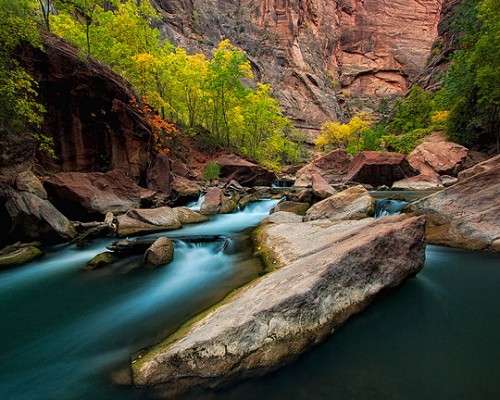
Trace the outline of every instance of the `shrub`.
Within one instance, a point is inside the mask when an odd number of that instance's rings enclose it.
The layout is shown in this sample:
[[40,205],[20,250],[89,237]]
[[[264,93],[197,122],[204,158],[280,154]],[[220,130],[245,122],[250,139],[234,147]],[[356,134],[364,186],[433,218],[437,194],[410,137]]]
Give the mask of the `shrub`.
[[220,175],[221,172],[220,167],[217,163],[213,162],[208,162],[205,166],[203,173],[203,179],[207,180],[208,181],[213,181],[218,179]]

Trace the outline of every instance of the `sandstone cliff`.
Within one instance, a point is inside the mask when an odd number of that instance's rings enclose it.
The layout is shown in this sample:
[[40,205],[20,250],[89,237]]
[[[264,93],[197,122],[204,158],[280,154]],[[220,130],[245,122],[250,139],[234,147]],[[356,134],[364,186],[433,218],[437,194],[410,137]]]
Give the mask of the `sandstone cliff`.
[[235,1],[223,0],[154,0],[164,19],[160,27],[163,35],[176,45],[209,53],[218,42],[226,38],[247,52],[257,78],[274,85],[275,93],[286,113],[298,126],[316,128],[327,119],[338,119],[345,111],[346,100],[357,109],[359,100],[369,98],[375,106],[378,99],[404,94],[410,82],[423,71],[433,42],[436,38],[442,0],[297,0],[239,0]]
[[130,104],[130,100],[135,96],[128,85],[108,68],[93,60],[83,60],[75,48],[61,40],[47,34],[44,38],[44,51],[27,50],[24,59],[29,61],[28,70],[39,84],[39,93],[41,101],[47,109],[42,130],[46,135],[54,138],[57,160],[53,160],[43,154],[37,154],[38,160],[49,172],[67,171],[80,172],[91,172],[119,168],[136,181],[144,177],[150,160],[150,129],[142,116]]

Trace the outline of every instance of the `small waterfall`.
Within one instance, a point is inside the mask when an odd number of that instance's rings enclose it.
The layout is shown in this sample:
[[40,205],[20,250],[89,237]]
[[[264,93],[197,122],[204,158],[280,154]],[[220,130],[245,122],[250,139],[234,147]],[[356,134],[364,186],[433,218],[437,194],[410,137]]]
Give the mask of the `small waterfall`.
[[198,200],[188,203],[186,206],[192,210],[195,211],[199,212],[201,208],[202,203],[203,203],[205,198],[205,194],[201,194]]
[[375,207],[375,218],[378,218],[390,215],[399,215],[400,213],[406,206],[409,202],[401,200],[390,199],[386,198],[387,199],[377,199]]

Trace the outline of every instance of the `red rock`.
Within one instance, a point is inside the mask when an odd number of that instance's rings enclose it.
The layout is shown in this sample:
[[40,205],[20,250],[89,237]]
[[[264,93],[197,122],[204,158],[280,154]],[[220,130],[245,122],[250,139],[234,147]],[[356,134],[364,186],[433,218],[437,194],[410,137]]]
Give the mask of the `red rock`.
[[425,174],[421,174],[394,182],[391,189],[394,190],[430,190],[442,188],[444,186],[440,176],[435,173],[429,173]]
[[369,184],[375,186],[385,185],[390,186],[396,181],[415,175],[414,171],[411,167],[403,154],[390,152],[374,151],[364,151],[358,153],[353,160],[345,181],[351,181]]
[[312,176],[316,173],[321,175],[327,183],[332,183],[341,180],[347,173],[351,164],[352,158],[344,149],[337,149],[323,156],[318,158],[309,164],[300,169],[296,174],[297,179],[293,185],[297,187],[307,187],[311,185],[312,181]]
[[459,181],[461,181],[469,178],[484,172],[489,171],[492,169],[498,168],[500,161],[500,155],[497,155],[470,168],[459,173],[458,176]]
[[424,142],[415,148],[408,156],[408,161],[413,168],[423,174],[427,175],[435,173],[442,175],[449,175],[456,176],[464,167],[469,151],[466,147],[450,142]]
[[181,199],[185,200],[196,199],[198,198],[200,193],[200,189],[199,185],[195,182],[185,178],[180,177],[176,177],[172,182],[172,189],[177,199]]
[[325,199],[331,195],[336,193],[336,190],[323,179],[321,175],[320,175],[316,173],[312,175],[312,186],[313,192],[316,197],[320,199]]
[[153,190],[166,195],[170,195],[172,188],[171,189],[172,181],[170,163],[169,159],[167,155],[163,153],[156,153],[153,157],[150,165],[147,172],[147,185],[148,189]]
[[184,177],[188,177],[190,172],[187,166],[181,160],[177,159],[173,161],[171,167],[172,173],[173,173],[177,176]]
[[483,250],[500,251],[500,200],[498,195],[500,191],[500,155],[474,167],[469,172],[465,171],[458,183],[437,193],[410,204],[410,210],[419,215],[425,215],[427,219],[427,239],[431,243],[477,250]]
[[54,36],[43,34],[44,50],[25,50],[30,52],[25,58],[31,60],[28,68],[39,84],[38,91],[46,109],[42,132],[53,139],[57,160],[52,159],[42,152],[38,152],[37,157],[46,170],[53,172],[63,171],[92,172],[118,168],[122,170],[136,182],[146,173],[150,157],[150,142],[151,130],[141,114],[130,103],[130,99],[135,98],[135,94],[124,80],[102,64],[90,59],[83,59],[75,48]]
[[258,165],[231,154],[232,155],[224,155],[218,158],[215,162],[220,166],[221,172],[221,180],[228,181],[235,180],[244,186],[271,186],[272,182],[277,179],[276,174]]
[[[302,127],[318,127],[327,119],[336,120],[342,112],[337,93],[342,90],[351,94],[345,101],[354,103],[356,95],[371,97],[378,103],[380,98],[405,94],[409,83],[423,71],[437,33],[441,2],[434,0],[415,1],[411,0],[338,0],[267,1],[262,0],[218,1],[199,0],[195,3],[182,0],[158,0],[166,27],[162,31],[175,44],[199,49],[208,53],[223,38],[227,38],[244,50],[254,62],[256,74],[268,83],[272,84],[276,96],[288,116]],[[204,37],[206,41],[200,42],[198,37]]]
[[236,207],[236,203],[229,198],[230,197],[225,196],[221,189],[217,187],[211,187],[207,192],[204,200],[201,206],[200,213],[205,215],[229,213],[234,211]]
[[138,186],[120,170],[114,170],[106,173],[61,172],[56,174],[45,181],[45,186],[53,202],[64,214],[73,219],[86,220],[94,218],[96,214],[105,214],[110,211],[125,211],[129,209],[139,207],[143,189]]

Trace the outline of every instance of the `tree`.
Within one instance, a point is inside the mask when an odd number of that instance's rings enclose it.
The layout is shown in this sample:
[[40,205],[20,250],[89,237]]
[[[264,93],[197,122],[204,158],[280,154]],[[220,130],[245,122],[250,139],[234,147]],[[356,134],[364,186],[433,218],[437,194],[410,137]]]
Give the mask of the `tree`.
[[0,131],[21,132],[27,123],[38,128],[42,122],[43,106],[37,102],[37,83],[24,69],[14,57],[14,50],[24,42],[40,48],[41,44],[36,21],[36,6],[34,2],[29,0],[19,0],[15,2],[8,0],[0,0]]
[[352,118],[347,124],[344,124],[339,122],[327,121],[321,127],[321,134],[316,141],[316,147],[321,149],[332,148],[345,148],[354,153],[360,149],[361,145],[361,140],[364,132],[370,127],[372,120],[369,114],[361,113]]
[[211,121],[210,126],[212,132],[216,135],[218,140],[225,143],[226,147],[231,144],[230,136],[229,117],[231,110],[239,105],[244,99],[248,91],[242,84],[241,79],[246,78],[253,78],[249,62],[245,53],[229,43],[229,40],[223,40],[219,45],[215,51],[214,56],[208,66],[208,71],[206,79],[205,87],[208,93],[208,106],[206,112],[207,118]]

